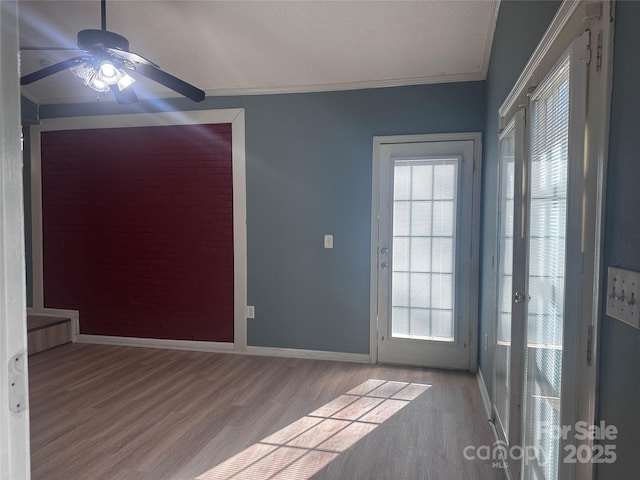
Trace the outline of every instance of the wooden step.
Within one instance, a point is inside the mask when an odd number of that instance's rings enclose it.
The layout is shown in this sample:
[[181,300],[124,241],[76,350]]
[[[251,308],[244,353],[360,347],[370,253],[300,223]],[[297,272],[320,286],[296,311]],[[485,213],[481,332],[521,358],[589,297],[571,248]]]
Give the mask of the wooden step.
[[44,315],[27,315],[28,354],[31,355],[61,345],[71,342],[71,318],[46,316]]

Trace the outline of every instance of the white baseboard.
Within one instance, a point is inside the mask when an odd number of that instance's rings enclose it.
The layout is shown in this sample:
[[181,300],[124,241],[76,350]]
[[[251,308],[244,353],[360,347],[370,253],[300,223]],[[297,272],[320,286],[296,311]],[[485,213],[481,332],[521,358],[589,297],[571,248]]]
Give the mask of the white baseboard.
[[262,356],[338,361],[357,363],[369,363],[369,354],[362,354],[283,348],[252,346],[248,346],[245,351],[235,350],[233,343],[178,340],[112,336],[77,334],[74,341],[79,343],[134,347],[180,350],[220,353],[227,353]]
[[233,343],[199,341],[160,339],[95,335],[79,334],[74,337],[76,343],[108,345],[134,347],[180,350],[207,352],[233,353]]
[[341,352],[310,350],[272,347],[252,346],[248,346],[246,352],[249,355],[265,356],[322,360],[338,361],[356,363],[370,363],[370,358],[369,354],[360,354]]
[[490,397],[482,374],[482,372],[479,368],[476,375],[481,395],[485,409],[486,416],[490,421],[492,418],[492,406]]
[[[485,409],[485,413],[489,421],[494,439],[495,442],[501,441],[497,431],[494,419],[492,414],[493,410],[491,401],[483,376],[481,370],[478,368],[476,375],[481,395]],[[503,471],[505,480],[512,480],[508,469],[504,467]]]

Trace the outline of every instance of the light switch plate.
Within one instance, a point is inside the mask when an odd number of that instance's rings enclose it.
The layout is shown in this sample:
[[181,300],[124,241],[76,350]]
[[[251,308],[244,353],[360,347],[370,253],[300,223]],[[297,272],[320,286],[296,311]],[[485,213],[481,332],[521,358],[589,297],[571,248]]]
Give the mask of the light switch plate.
[[333,235],[324,235],[324,248],[327,249],[332,249],[333,247]]
[[630,325],[640,329],[640,273],[632,271],[609,267],[608,270],[607,293],[607,304],[606,313],[610,316]]
[[255,318],[255,307],[253,306],[246,306],[246,315],[245,315],[247,319],[251,319]]

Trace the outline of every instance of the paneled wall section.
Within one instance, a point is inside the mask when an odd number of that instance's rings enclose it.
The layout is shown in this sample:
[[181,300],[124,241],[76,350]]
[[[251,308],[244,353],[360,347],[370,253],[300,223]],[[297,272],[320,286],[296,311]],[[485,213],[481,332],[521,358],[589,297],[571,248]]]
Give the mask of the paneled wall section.
[[81,333],[88,334],[190,340],[233,342],[233,230],[231,124],[104,129],[42,132],[42,152],[44,288],[46,308],[79,309]]

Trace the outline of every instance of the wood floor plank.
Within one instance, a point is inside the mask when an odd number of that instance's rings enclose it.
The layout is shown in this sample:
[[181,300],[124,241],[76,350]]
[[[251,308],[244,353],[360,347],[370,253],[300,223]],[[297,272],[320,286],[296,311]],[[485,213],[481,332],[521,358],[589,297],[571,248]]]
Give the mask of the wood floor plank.
[[[322,361],[106,346],[69,344],[35,355],[29,359],[32,463],[33,480],[192,480],[200,478],[237,478],[309,480],[415,480],[503,480],[502,472],[489,462],[464,460],[463,450],[466,445],[492,445],[489,423],[483,418],[480,395],[474,375],[417,368]],[[254,461],[251,453],[259,450],[272,452]],[[299,425],[305,427],[295,436],[288,434]]]

